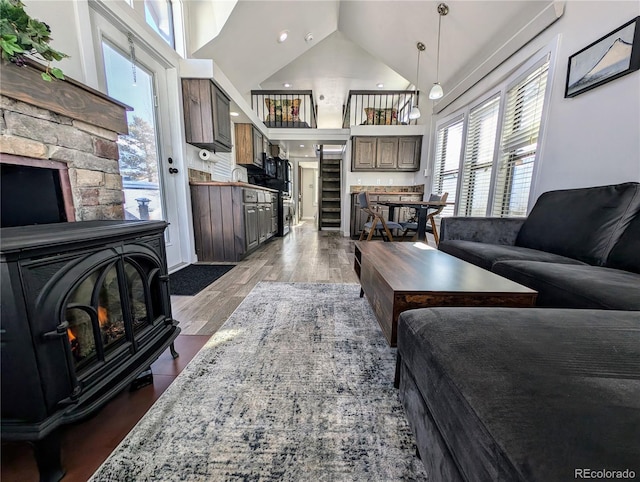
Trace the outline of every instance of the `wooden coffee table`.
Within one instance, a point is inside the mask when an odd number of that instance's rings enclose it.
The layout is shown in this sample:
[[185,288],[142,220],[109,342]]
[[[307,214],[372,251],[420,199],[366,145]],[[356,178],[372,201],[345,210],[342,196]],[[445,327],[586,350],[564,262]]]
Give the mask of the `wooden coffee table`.
[[362,291],[367,296],[385,336],[391,347],[396,347],[398,315],[402,312],[410,309],[441,306],[458,306],[534,307],[537,292],[484,269],[421,243],[368,241],[355,243],[355,257],[354,268],[359,277]]

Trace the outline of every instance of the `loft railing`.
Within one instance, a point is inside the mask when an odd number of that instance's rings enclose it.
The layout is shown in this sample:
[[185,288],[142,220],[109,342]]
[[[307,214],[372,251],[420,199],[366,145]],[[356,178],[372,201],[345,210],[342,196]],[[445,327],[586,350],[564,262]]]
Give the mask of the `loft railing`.
[[343,129],[355,125],[403,125],[416,124],[416,120],[409,120],[409,114],[415,98],[416,104],[419,97],[419,92],[403,90],[390,91],[379,91],[351,90],[346,104],[343,108]]
[[255,90],[251,91],[252,99],[252,108],[267,127],[286,128],[317,128],[317,108],[314,103],[312,90]]

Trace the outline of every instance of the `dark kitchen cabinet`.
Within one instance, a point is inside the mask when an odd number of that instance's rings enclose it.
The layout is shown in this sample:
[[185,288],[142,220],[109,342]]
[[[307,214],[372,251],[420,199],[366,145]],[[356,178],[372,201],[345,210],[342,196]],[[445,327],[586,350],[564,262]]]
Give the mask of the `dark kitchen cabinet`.
[[417,171],[420,165],[420,161],[422,138],[421,136],[407,136],[398,138],[398,147],[397,166],[398,170]]
[[231,143],[230,100],[219,88],[215,83],[208,79],[196,79],[184,78],[182,82],[183,104],[186,142],[201,148],[219,152],[231,152]]
[[255,204],[249,205],[244,204],[245,231],[245,244],[247,251],[251,250],[259,245],[259,232],[258,228],[259,222],[259,216],[257,207]]
[[376,153],[377,138],[373,137],[354,137],[353,140],[352,165],[352,170],[373,170]]
[[273,236],[272,225],[272,209],[271,204],[265,204],[263,208],[263,216],[261,220],[261,235],[264,235],[265,240]]
[[[272,230],[273,222],[273,211],[272,198],[277,196],[277,194],[266,191],[258,190],[257,195],[258,226],[259,232],[258,236],[259,240],[259,244],[261,244],[275,235],[273,228]],[[276,226],[277,224],[277,218],[276,220]]]
[[277,195],[276,191],[239,183],[209,182],[191,182],[191,189],[194,235],[198,261],[239,261],[250,252],[258,248],[276,234],[278,221],[278,212],[273,213],[273,202]]
[[230,113],[230,100],[216,85],[212,83],[212,98],[214,98],[213,119],[214,117],[214,139],[223,145],[231,147],[232,143]]
[[419,169],[420,161],[422,136],[393,136],[365,137],[359,136],[352,139],[352,171],[397,171],[414,172]]
[[259,167],[263,167],[263,153],[266,152],[265,138],[262,134],[257,128],[253,127],[253,153],[254,159],[253,164]]
[[398,149],[398,137],[381,137],[377,139],[376,148],[376,160],[375,165],[376,169],[397,169]]

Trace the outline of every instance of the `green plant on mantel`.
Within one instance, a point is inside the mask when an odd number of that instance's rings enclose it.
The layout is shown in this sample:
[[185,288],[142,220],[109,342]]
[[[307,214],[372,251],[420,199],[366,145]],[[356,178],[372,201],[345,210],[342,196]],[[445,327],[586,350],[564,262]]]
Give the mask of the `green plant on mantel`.
[[55,60],[59,61],[69,56],[50,47],[51,35],[50,27],[45,23],[31,17],[25,12],[23,3],[19,0],[0,0],[0,47],[2,59],[12,62],[19,66],[25,66],[27,56],[47,61],[47,68],[41,75],[43,80],[51,82],[53,77],[64,80],[64,75],[61,69],[50,65],[51,61]]

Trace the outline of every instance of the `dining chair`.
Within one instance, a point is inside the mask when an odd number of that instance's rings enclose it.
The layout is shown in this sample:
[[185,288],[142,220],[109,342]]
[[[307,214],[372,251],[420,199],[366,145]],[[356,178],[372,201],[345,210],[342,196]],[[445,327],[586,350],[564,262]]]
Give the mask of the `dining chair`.
[[[443,204],[433,208],[426,208],[430,210],[433,209],[433,212],[427,212],[427,224],[425,227],[425,231],[432,234],[434,238],[436,246],[439,244],[439,235],[437,230],[437,226],[434,218],[441,213],[445,206],[445,203],[448,197],[448,191],[440,195],[436,194],[431,194],[429,198],[429,202],[441,202]],[[403,233],[402,238],[404,239],[408,233],[413,232],[417,236],[418,225],[416,215],[413,219],[407,222],[400,223],[403,229]]]
[[384,218],[380,212],[372,208],[369,198],[369,193],[365,191],[358,194],[358,199],[361,210],[367,214],[367,219],[363,227],[359,240],[363,240],[367,233],[367,241],[371,240],[375,231],[378,231],[382,237],[384,241],[393,241],[394,239],[391,230],[395,229],[401,231],[403,228],[399,223],[391,221],[385,221]]

